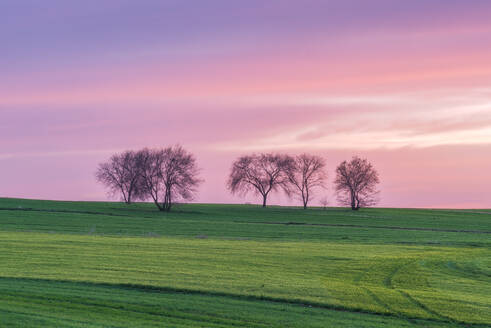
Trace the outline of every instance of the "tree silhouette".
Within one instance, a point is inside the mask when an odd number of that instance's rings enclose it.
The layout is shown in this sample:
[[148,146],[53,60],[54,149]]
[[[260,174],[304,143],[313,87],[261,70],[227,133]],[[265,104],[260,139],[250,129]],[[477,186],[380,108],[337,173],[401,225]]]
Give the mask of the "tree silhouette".
[[262,206],[266,207],[268,194],[282,188],[287,194],[291,193],[287,172],[294,163],[293,159],[288,155],[265,153],[267,154],[259,154],[247,155],[240,157],[233,163],[227,184],[228,189],[233,193],[245,194],[251,191],[262,196]]
[[97,180],[108,188],[111,195],[119,194],[125,203],[129,204],[134,200],[139,199],[141,200],[145,198],[145,192],[142,184],[140,168],[141,170],[141,158],[138,152],[130,151],[123,151],[125,152],[115,154],[106,162],[99,164],[98,168],[95,175]]
[[203,181],[198,177],[199,171],[196,162],[195,157],[180,146],[175,146],[162,149],[144,149],[140,151],[142,159],[141,163],[142,167],[141,170],[144,188],[147,195],[152,198],[158,209],[162,211],[170,211],[174,203],[178,200],[189,200],[193,199],[199,185]]
[[288,179],[292,187],[292,191],[302,200],[303,208],[306,209],[309,202],[313,197],[316,188],[324,188],[327,177],[325,170],[326,163],[324,159],[320,156],[305,154],[305,153],[295,157],[294,160],[293,165],[289,165],[287,172]]
[[338,200],[341,204],[351,206],[352,210],[357,210],[362,207],[374,206],[378,201],[378,192],[376,188],[379,182],[379,175],[368,160],[355,156],[349,161],[344,161],[338,166],[336,170],[335,189],[338,195]]

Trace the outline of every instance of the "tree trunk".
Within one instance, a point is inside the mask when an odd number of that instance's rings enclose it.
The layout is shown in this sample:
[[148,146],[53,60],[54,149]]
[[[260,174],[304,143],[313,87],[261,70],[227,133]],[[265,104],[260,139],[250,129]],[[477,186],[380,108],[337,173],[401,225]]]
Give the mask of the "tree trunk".
[[263,195],[263,202],[262,207],[266,207],[267,197],[267,195]]
[[166,210],[168,212],[170,212],[172,205],[172,204],[170,201],[167,205]]
[[170,212],[172,204],[171,192],[167,189],[165,194],[163,204],[162,202],[162,207],[161,211],[163,211]]
[[122,186],[120,189],[122,193],[124,203],[129,204],[129,200]]
[[360,208],[360,202],[357,196],[355,199],[355,203],[356,205],[354,210],[359,210]]
[[357,210],[357,207],[355,194],[353,190],[351,190],[351,209],[353,210]]
[[130,204],[131,204],[131,200],[132,194],[131,188],[128,192],[127,198],[127,202],[125,203]]
[[154,197],[152,194],[152,197],[154,201],[154,203],[157,207],[159,211],[162,211],[162,207],[160,205],[157,197]]

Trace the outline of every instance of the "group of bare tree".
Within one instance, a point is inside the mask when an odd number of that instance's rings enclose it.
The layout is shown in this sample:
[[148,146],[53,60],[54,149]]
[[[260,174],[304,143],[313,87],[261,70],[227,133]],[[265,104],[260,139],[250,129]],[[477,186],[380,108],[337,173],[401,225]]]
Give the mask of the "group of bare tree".
[[170,211],[175,202],[181,200],[191,200],[195,194],[199,185],[202,181],[198,176],[199,170],[197,166],[195,157],[180,146],[174,146],[161,149],[144,149],[137,151],[127,151],[114,155],[106,162],[100,164],[96,173],[97,180],[106,186],[112,194],[120,194],[123,200],[128,204],[136,200],[145,200],[152,199],[160,211]]
[[[195,157],[180,146],[159,149],[144,149],[137,151],[127,151],[113,155],[108,161],[100,164],[96,173],[97,180],[106,186],[112,195],[119,194],[127,205],[137,200],[152,200],[160,211],[170,211],[175,201],[192,200],[202,180],[198,177],[199,172]],[[260,195],[262,199],[262,206],[266,208],[268,196],[272,193],[282,191],[289,197],[294,196],[300,200],[305,210],[318,191],[326,188],[327,176],[325,159],[317,155],[305,154],[294,156],[283,154],[264,153],[240,156],[233,164],[227,183],[228,189],[234,194],[244,195],[250,192]],[[377,201],[378,192],[375,188],[379,182],[378,173],[368,161],[355,156],[349,161],[344,161],[336,168],[335,189],[340,204],[351,206],[353,210],[374,205]],[[327,204],[327,198],[322,198],[321,202],[325,208]]]
[[[240,156],[233,164],[227,184],[228,189],[234,194],[244,195],[250,192],[256,193],[262,197],[262,207],[266,206],[268,196],[273,192],[282,191],[289,197],[295,195],[302,201],[303,209],[307,208],[309,201],[313,199],[316,190],[326,188],[327,176],[325,159],[319,156],[308,154],[293,156],[281,154],[264,153]],[[343,161],[336,169],[335,189],[338,196],[338,200],[341,204],[350,206],[354,210],[376,204],[378,191],[375,189],[379,181],[378,173],[368,161],[355,156],[349,161]]]
[[297,195],[302,201],[303,207],[307,208],[309,202],[312,198],[314,189],[318,187],[324,188],[327,177],[325,170],[326,164],[324,158],[314,155],[304,154],[293,157],[285,154],[277,154],[268,153],[264,154],[256,154],[241,156],[233,163],[232,168],[227,184],[228,189],[233,193],[243,195],[249,192],[253,192],[262,196],[262,206],[265,207],[267,203],[267,198],[271,192],[275,192],[281,190],[288,196]]

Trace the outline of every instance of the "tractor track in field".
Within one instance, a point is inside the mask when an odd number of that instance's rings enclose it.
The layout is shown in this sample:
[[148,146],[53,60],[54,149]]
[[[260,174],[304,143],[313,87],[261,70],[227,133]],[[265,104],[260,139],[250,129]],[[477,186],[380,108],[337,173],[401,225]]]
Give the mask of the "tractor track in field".
[[[360,281],[364,275],[366,275],[369,270],[375,269],[378,265],[374,265],[369,268],[361,273],[357,275],[354,281],[361,289],[365,291],[370,298],[376,303],[380,305],[380,306],[388,311],[388,313],[392,313],[400,318],[405,320],[412,325],[416,324],[415,319],[408,317],[403,313],[399,311],[392,307],[381,299],[376,293],[372,291],[368,288],[360,285]],[[384,281],[384,285],[392,289],[390,281],[391,281],[391,277],[388,284],[388,277]],[[390,276],[393,276],[400,268],[400,266],[391,272]]]
[[441,320],[450,322],[454,322],[455,320],[429,308],[423,303],[419,301],[414,298],[408,293],[399,289],[394,287],[393,283],[393,279],[396,274],[404,268],[412,264],[417,263],[417,261],[413,261],[411,262],[402,264],[398,266],[385,278],[384,283],[386,287],[394,290],[398,292],[402,297],[406,298],[409,302],[413,304],[417,307],[423,310],[427,313]]
[[[55,315],[51,315],[36,313],[31,313],[24,311],[15,311],[3,309],[0,308],[0,313],[6,313],[13,314],[22,315],[26,317],[33,317],[37,319],[41,318],[43,319],[47,319],[62,320],[65,322],[67,322],[79,324],[88,324],[86,323],[88,322],[74,319],[65,318],[59,319],[61,318]],[[108,326],[106,327],[112,328],[116,328],[119,326]]]
[[423,303],[414,298],[409,294],[408,293],[398,289],[396,289],[401,295],[407,299],[416,306],[422,309],[428,313],[438,318],[443,321],[454,322],[454,319],[453,319],[433,310],[429,308]]
[[365,225],[343,224],[314,223],[296,222],[268,222],[246,221],[240,221],[236,220],[235,223],[254,224],[280,225],[284,225],[289,226],[289,225],[298,226],[309,226],[332,227],[360,228],[379,229],[398,230],[421,231],[444,232],[466,233],[485,234],[491,234],[491,231],[469,230],[446,229],[428,228],[409,227],[391,226],[375,226]]
[[[356,225],[354,224],[340,224],[318,223],[294,222],[296,221],[282,222],[277,222],[265,221],[261,222],[255,221],[245,221],[235,220],[234,223],[251,224],[283,225],[304,226],[336,227],[357,228],[380,229],[395,230],[418,231],[446,232],[461,233],[487,234],[491,234],[491,231],[479,230],[469,230],[447,229],[427,228],[411,227],[389,226]],[[115,213],[87,211],[46,209],[27,208],[9,207],[0,208],[0,211],[19,211],[34,212],[57,213],[85,214],[88,215],[99,215],[121,217],[133,217],[132,215],[116,214]]]
[[408,265],[409,264],[405,263],[404,264],[396,266],[396,268],[392,270],[388,276],[384,279],[384,285],[388,288],[392,289],[396,289],[393,285],[392,281],[394,277],[403,267]]
[[129,215],[118,214],[103,212],[79,211],[73,210],[62,210],[46,209],[24,208],[0,208],[0,211],[17,211],[36,212],[57,213],[65,213],[78,214],[99,215],[111,216],[122,217],[132,217]]
[[[321,309],[353,313],[357,313],[381,316],[387,316],[406,320],[411,323],[420,326],[424,321],[429,322],[450,323],[464,327],[484,328],[489,326],[483,324],[458,321],[439,315],[435,318],[426,318],[415,316],[409,316],[395,311],[391,313],[381,312],[358,308],[353,308],[299,299],[290,299],[278,297],[262,295],[256,295],[238,294],[227,292],[191,289],[161,286],[141,285],[137,284],[93,282],[31,278],[7,277],[0,277],[0,280],[13,280],[13,282],[17,280],[24,281],[51,283],[72,284],[93,287],[116,289],[122,289],[153,293],[169,293],[195,295],[223,297],[236,300],[266,302],[295,306]],[[423,304],[413,298],[409,295],[407,295],[413,302],[428,311],[432,311]],[[99,303],[86,302],[83,304],[100,306]],[[391,308],[384,302],[380,300],[380,305],[384,304],[387,309]],[[144,311],[140,313],[153,314],[153,312]],[[373,293],[367,290],[369,295]],[[374,300],[379,299],[376,296]],[[16,296],[16,293],[11,294]]]
[[[451,318],[441,314],[429,308],[423,303],[414,298],[406,292],[405,292],[393,286],[393,277],[404,268],[417,261],[411,261],[411,262],[398,265],[394,268],[384,280],[383,283],[386,288],[394,290],[416,307],[421,309],[432,316],[434,318],[428,318],[424,320],[436,320],[436,321],[453,323],[466,325]],[[354,281],[362,289],[378,304],[401,319],[405,319],[409,324],[417,325],[416,318],[408,316],[408,315],[392,307],[377,296],[377,294],[366,287],[360,286],[359,282],[366,271],[358,275]]]
[[[78,297],[73,300],[75,301],[58,300],[59,303],[64,303],[68,302],[72,304],[77,304],[82,306],[103,308],[141,314],[158,318],[163,316],[170,319],[186,320],[192,322],[197,322],[201,323],[206,322],[212,324],[216,327],[222,326],[223,327],[228,327],[229,325],[241,327],[250,327],[249,323],[241,323],[236,320],[228,318],[222,318],[229,322],[219,322],[214,318],[207,318],[195,313],[191,314],[195,316],[190,316],[183,313],[179,314],[174,312],[165,312],[152,310],[146,311],[128,307],[123,307],[117,304],[109,305],[103,302],[93,300],[90,298]],[[54,300],[48,296],[40,296],[38,295],[30,298],[36,301],[41,301],[45,300],[49,302]],[[32,315],[28,312],[14,311],[5,310],[0,308],[0,312],[8,312],[28,315]],[[87,324],[88,322],[78,320],[62,318],[64,320],[78,323]],[[53,319],[59,319],[59,317],[55,315],[39,315],[46,318]],[[266,324],[258,323],[254,323],[254,327],[260,327],[267,328]],[[4,292],[3,295],[18,296],[17,292],[9,294]],[[121,326],[111,326],[103,325],[106,327],[112,327],[116,328]],[[127,304],[123,302],[117,302],[120,304]],[[36,313],[34,316],[39,316]]]
[[393,313],[398,317],[405,320],[409,323],[414,325],[418,323],[417,322],[416,319],[408,317],[401,312],[393,308],[383,301],[373,292],[367,288],[363,287],[361,287],[376,303],[380,305],[384,308]]

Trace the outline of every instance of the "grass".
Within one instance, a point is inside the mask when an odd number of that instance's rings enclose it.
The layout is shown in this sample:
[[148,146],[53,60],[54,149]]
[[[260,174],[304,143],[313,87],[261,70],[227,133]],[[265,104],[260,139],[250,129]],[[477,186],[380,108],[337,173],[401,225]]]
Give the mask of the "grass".
[[[40,280],[14,279],[0,279],[0,290],[2,294],[0,301],[0,315],[2,319],[2,325],[10,327],[27,327],[31,326],[50,327],[177,327],[338,327],[362,327],[371,328],[396,326],[401,327],[414,327],[404,319],[360,313],[345,312],[260,300],[226,297],[202,294],[192,294],[174,291],[152,290],[132,286]],[[414,321],[427,327],[445,327],[444,323],[422,321]]]
[[9,199],[0,199],[0,319],[6,326],[119,327],[337,327],[491,327],[491,211],[383,209],[367,209],[356,212],[336,208],[303,210],[290,207],[262,208],[250,205],[219,205],[203,204],[181,205],[172,213],[159,213],[149,204],[126,205],[117,203],[62,202]]

